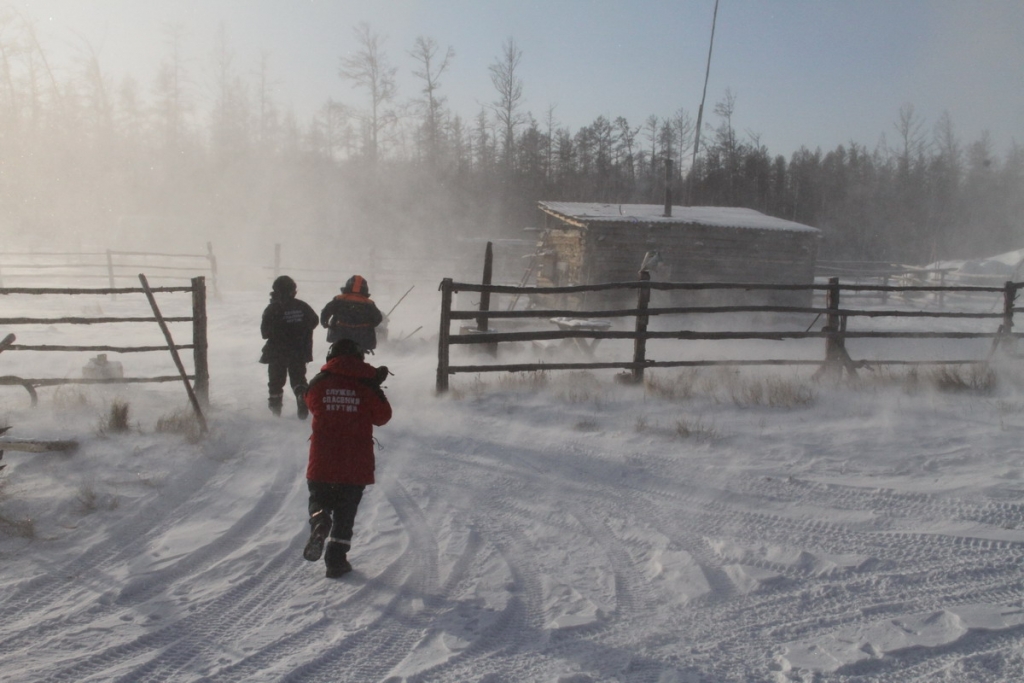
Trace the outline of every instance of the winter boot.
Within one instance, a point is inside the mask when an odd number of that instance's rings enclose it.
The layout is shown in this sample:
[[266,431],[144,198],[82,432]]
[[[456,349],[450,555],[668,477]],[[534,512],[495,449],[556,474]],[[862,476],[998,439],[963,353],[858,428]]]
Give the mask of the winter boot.
[[283,394],[271,394],[268,399],[268,406],[270,410],[274,415],[279,416],[281,415],[283,398]]
[[327,578],[338,578],[352,571],[353,569],[351,565],[346,558],[342,558],[337,564],[327,565],[325,577]]
[[327,512],[322,510],[316,513],[311,517],[309,522],[311,527],[309,539],[302,554],[307,561],[315,561],[319,560],[323,552],[324,544],[331,527],[331,520],[330,516]]
[[303,385],[295,388],[295,392],[297,407],[297,415],[300,420],[304,420],[308,418],[309,412],[305,400],[305,394],[308,387]]
[[327,541],[326,551],[324,557],[327,569],[326,576],[329,578],[337,578],[353,570],[347,559],[347,553],[350,548],[351,544],[349,540],[341,539],[331,536]]

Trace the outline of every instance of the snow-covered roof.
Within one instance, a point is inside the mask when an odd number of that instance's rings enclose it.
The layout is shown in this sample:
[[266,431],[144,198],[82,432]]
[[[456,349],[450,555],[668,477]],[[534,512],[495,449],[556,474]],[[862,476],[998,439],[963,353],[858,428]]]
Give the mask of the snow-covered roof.
[[664,216],[664,205],[652,204],[617,204],[574,202],[559,202],[543,201],[538,203],[541,209],[579,222],[590,223],[611,223],[634,222],[641,224],[695,224],[724,227],[819,233],[818,229],[810,226],[769,216],[755,210],[744,208],[703,206],[691,207],[673,206],[670,217]]

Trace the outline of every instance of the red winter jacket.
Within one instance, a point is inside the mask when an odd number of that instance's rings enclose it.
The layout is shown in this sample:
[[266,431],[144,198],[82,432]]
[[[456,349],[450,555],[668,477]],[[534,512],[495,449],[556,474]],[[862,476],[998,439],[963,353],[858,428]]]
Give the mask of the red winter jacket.
[[355,356],[338,356],[328,361],[311,381],[305,397],[306,403],[312,415],[312,434],[306,478],[311,481],[360,485],[374,484],[375,464],[373,437],[373,427],[385,425],[392,416],[391,406],[374,381],[376,369]]

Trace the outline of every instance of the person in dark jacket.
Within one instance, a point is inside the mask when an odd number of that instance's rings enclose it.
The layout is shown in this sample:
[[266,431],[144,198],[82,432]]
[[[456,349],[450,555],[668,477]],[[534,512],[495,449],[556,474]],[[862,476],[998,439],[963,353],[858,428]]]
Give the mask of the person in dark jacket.
[[346,339],[333,344],[322,369],[310,382],[305,398],[308,407],[313,416],[307,472],[310,536],[303,553],[304,559],[314,562],[324,555],[327,578],[337,578],[352,570],[347,555],[351,547],[355,518],[365,487],[374,483],[375,462],[373,428],[387,423],[392,415],[392,408],[380,385],[389,373],[386,367],[375,368],[364,362],[362,352],[354,342]]
[[316,313],[306,302],[296,298],[297,286],[292,278],[282,275],[273,282],[269,305],[264,310],[261,323],[261,333],[266,342],[262,350],[260,362],[268,365],[269,408],[276,416],[281,414],[285,382],[290,379],[290,385],[296,397],[298,418],[306,419],[308,412],[304,399],[306,387],[306,364],[312,360],[313,336],[318,320]]
[[323,309],[320,315],[320,324],[328,330],[327,341],[331,343],[344,339],[354,341],[363,352],[372,352],[376,347],[376,328],[383,320],[383,315],[371,299],[367,281],[361,275],[353,275],[342,289],[342,293],[333,298]]

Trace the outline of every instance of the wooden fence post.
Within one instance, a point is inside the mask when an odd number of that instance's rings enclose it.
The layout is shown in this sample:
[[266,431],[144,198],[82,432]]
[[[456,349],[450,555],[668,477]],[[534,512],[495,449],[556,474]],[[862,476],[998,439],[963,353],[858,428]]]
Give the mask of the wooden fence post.
[[209,407],[209,378],[206,297],[205,277],[194,277],[192,282],[193,334],[193,354],[195,373],[195,383],[194,387],[197,398],[203,407]]
[[826,337],[825,348],[825,361],[827,365],[835,362],[837,355],[838,337],[833,334],[838,332],[840,324],[838,312],[840,296],[839,281],[839,277],[833,277],[829,279],[829,286],[826,296],[826,306],[827,310],[826,323],[824,330],[832,334]]
[[1013,319],[1014,305],[1017,293],[1017,286],[1010,280],[1005,283],[1004,297],[1003,318],[1004,334],[1008,335],[1012,332],[1013,324]]
[[827,333],[825,339],[825,357],[823,365],[812,375],[816,379],[826,372],[838,372],[840,377],[844,368],[853,376],[857,376],[857,364],[851,359],[846,350],[843,334],[846,330],[846,316],[840,314],[840,286],[838,277],[831,277],[829,281],[826,304],[827,311],[826,324],[821,331]]
[[106,256],[108,276],[108,282],[111,289],[115,288],[115,280],[112,253],[110,249],[106,249]]
[[[637,383],[642,382],[644,375],[644,369],[642,364],[646,362],[646,335],[649,318],[646,314],[640,312],[637,316],[635,329],[637,336],[634,342],[634,355],[633,362],[638,364],[632,371],[632,380]],[[642,311],[646,311],[649,304],[651,291],[649,285],[642,285],[639,287],[637,308]],[[650,273],[646,269],[639,272],[639,280],[643,283],[650,283]]]
[[210,266],[212,287],[215,297],[219,295],[218,282],[217,263],[215,255],[214,255],[211,242],[207,242],[207,256]]
[[275,280],[280,274],[281,252],[281,247],[280,243],[275,243],[274,248],[273,276]]
[[[492,249],[492,244],[489,240],[486,245],[484,266],[482,278],[482,284],[488,286],[492,284],[493,252]],[[479,308],[480,312],[485,312],[489,311],[490,305],[490,291],[481,291]],[[488,331],[488,316],[479,316],[477,319],[477,327],[478,331],[484,332]]]
[[1006,281],[1004,287],[1004,294],[1002,322],[994,339],[987,359],[990,360],[1000,345],[1009,345],[1010,350],[1012,347],[1013,337],[1011,336],[1013,325],[1013,315],[1014,305],[1017,294],[1017,286],[1011,281]]
[[438,343],[438,366],[436,380],[436,392],[445,393],[449,388],[449,354],[450,350],[449,343],[450,330],[453,280],[449,278],[444,278],[439,287],[442,293],[440,323]]

